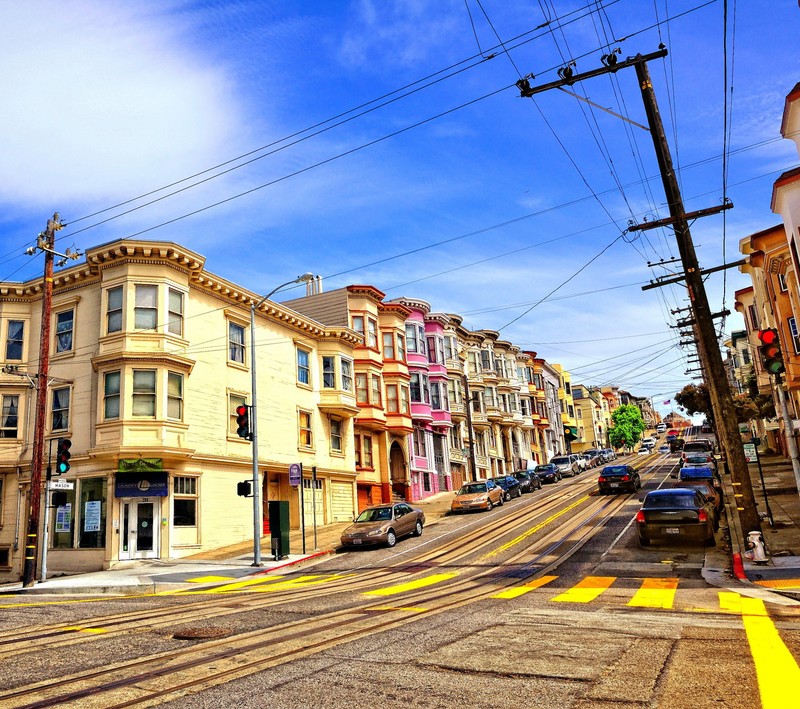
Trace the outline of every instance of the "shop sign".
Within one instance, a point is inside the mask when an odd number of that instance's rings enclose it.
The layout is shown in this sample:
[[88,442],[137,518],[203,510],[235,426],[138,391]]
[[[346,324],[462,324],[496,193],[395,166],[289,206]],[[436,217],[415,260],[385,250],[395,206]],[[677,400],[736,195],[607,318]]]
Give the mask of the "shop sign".
[[166,471],[159,472],[117,472],[115,479],[115,497],[165,497],[169,496],[168,481],[168,475]]

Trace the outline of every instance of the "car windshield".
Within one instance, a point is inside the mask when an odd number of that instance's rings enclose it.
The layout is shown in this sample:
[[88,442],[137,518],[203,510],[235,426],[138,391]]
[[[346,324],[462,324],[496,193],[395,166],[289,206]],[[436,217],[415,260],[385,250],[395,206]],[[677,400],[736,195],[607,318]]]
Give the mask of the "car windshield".
[[459,494],[474,494],[487,492],[487,487],[485,483],[471,483],[463,486],[459,492]]
[[492,481],[496,483],[498,485],[502,487],[503,487],[509,484],[509,481],[505,478],[492,478]]
[[369,509],[365,510],[357,517],[356,522],[363,522],[386,521],[391,520],[392,516],[391,508],[387,507],[380,507],[382,508]]
[[649,509],[657,509],[682,508],[689,509],[697,507],[696,500],[696,495],[693,491],[691,494],[686,493],[682,494],[679,493],[653,496],[649,494],[645,499],[643,507]]
[[567,464],[570,462],[569,458],[563,457],[559,457],[557,458],[553,458],[551,462],[552,464],[556,465],[560,465]]

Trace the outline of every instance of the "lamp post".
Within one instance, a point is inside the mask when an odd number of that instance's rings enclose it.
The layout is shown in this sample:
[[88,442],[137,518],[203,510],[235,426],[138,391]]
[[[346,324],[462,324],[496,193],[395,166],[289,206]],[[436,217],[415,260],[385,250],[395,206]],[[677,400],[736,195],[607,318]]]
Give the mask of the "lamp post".
[[257,302],[251,302],[250,320],[251,380],[251,406],[250,427],[252,447],[253,520],[254,554],[253,566],[261,567],[261,540],[263,523],[262,518],[259,471],[258,470],[258,443],[257,432],[258,424],[256,360],[255,331],[255,311],[270,297],[287,286],[310,281],[315,277],[309,272],[276,287]]

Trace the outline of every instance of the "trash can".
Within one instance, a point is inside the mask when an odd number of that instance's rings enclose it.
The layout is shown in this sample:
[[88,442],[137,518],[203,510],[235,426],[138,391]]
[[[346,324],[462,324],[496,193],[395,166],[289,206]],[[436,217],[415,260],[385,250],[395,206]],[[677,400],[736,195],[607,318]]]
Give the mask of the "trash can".
[[272,556],[276,561],[289,556],[289,501],[269,501],[268,506]]

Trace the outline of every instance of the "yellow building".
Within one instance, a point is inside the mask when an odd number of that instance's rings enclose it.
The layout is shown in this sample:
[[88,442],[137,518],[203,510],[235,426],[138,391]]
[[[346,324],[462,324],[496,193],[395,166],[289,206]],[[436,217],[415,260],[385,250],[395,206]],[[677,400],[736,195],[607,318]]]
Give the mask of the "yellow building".
[[[302,463],[306,521],[320,524],[351,519],[356,509],[356,472],[352,422],[358,412],[353,379],[354,348],[363,340],[347,323],[330,327],[268,299],[256,310],[254,335],[259,402],[251,400],[250,308],[261,296],[206,271],[203,257],[175,243],[121,240],[87,250],[85,262],[57,272],[54,277],[44,455],[45,465],[55,453],[56,439],[71,440],[70,470],[62,477],[70,485],[41,516],[49,525],[48,570],[101,570],[123,559],[179,557],[253,538],[253,500],[237,495],[237,482],[252,479],[252,442],[237,435],[236,408],[241,404],[257,404],[258,464],[264,501],[289,500],[292,527],[300,526],[300,485],[290,485],[289,466]],[[42,279],[21,283],[0,283],[0,336],[6,338],[0,386],[3,413],[0,440],[0,578],[19,578],[28,508],[42,305]]]

